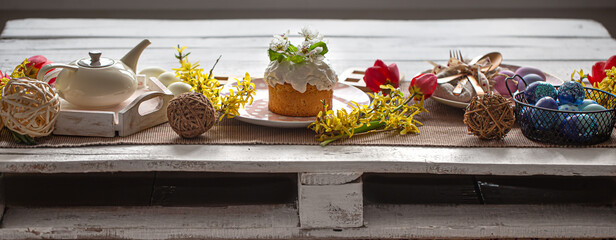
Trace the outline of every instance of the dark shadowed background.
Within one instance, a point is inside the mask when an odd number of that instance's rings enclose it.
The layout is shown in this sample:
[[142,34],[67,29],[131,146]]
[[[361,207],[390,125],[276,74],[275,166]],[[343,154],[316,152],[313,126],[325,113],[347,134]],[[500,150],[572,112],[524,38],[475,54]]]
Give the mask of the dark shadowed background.
[[[463,19],[490,18],[564,18],[593,19],[603,24],[614,37],[616,30],[616,0],[593,0],[589,1],[571,0],[397,0],[233,0],[119,0],[93,1],[67,0],[31,0],[27,1],[15,0],[0,0],[0,30],[7,20],[22,18],[134,18],[157,19],[221,19],[244,18],[304,18],[327,19]],[[44,26],[33,26],[34,29]]]

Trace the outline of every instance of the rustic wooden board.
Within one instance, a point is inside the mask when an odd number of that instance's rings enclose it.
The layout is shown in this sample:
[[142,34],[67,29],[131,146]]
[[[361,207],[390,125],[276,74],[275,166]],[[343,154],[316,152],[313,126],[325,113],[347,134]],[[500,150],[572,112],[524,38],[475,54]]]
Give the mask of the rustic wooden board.
[[487,206],[465,205],[452,206],[434,205],[365,205],[365,226],[360,228],[306,230],[298,227],[297,209],[288,205],[265,205],[263,206],[241,206],[210,208],[146,207],[102,207],[80,208],[7,208],[0,234],[4,239],[39,239],[43,238],[68,239],[76,237],[95,239],[235,239],[352,239],[469,238],[608,238],[616,236],[616,209],[606,207],[558,206],[518,205],[495,205]]
[[49,173],[70,172],[164,171],[207,172],[265,172],[269,173],[310,172],[357,172],[486,175],[551,175],[574,176],[616,176],[616,149],[604,148],[514,148],[510,149],[494,148],[440,148],[369,146],[331,146],[325,147],[313,146],[255,145],[158,145],[156,146],[104,146],[81,148],[2,149],[0,153],[0,172],[26,173],[31,172]]
[[[244,20],[126,20],[107,19],[26,19],[8,21],[2,34],[4,38],[58,38],[81,37],[169,37],[171,29],[175,38],[192,37],[264,36],[268,36],[291,29],[293,33],[299,31],[302,26],[310,25],[326,35],[333,36],[411,36],[419,34],[427,36],[434,36],[446,33],[452,36],[535,36],[558,37],[609,37],[609,34],[601,24],[588,20],[556,19],[497,19],[414,21],[352,20],[354,21],[341,20],[288,19],[282,20],[256,19],[248,21]],[[207,29],[207,31],[196,31],[196,29]]]

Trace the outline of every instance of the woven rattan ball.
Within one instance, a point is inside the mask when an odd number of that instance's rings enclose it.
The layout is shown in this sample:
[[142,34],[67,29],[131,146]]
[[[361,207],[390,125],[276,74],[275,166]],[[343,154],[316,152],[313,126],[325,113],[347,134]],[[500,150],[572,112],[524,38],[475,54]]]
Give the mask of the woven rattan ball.
[[486,95],[474,97],[471,102],[467,107],[464,117],[464,122],[470,132],[482,139],[487,139],[491,140],[504,138],[514,125],[515,119],[513,108],[508,100],[499,95],[486,94]]
[[0,101],[0,115],[6,127],[15,132],[23,135],[27,135],[31,137],[39,137],[46,136],[52,133],[56,119],[60,110],[60,99],[53,89],[46,83],[36,80],[27,78],[11,79],[2,90],[2,98]]
[[210,101],[203,94],[192,92],[188,92],[180,95],[170,101],[167,112],[169,123],[172,129],[183,138],[194,138],[204,133],[214,125],[216,121],[216,113]]

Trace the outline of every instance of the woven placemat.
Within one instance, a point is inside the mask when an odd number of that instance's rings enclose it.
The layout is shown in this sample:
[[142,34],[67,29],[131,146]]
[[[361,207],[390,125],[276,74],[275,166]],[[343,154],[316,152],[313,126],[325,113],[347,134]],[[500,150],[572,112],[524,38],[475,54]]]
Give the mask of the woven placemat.
[[[308,129],[292,129],[276,128],[253,125],[233,119],[227,119],[217,125],[201,136],[193,139],[182,139],[171,129],[167,123],[124,137],[105,138],[97,137],[51,136],[37,139],[38,145],[30,146],[16,144],[7,130],[5,129],[0,132],[0,147],[69,147],[130,144],[136,145],[157,144],[257,144],[298,145],[316,145],[320,144],[314,138],[314,132]],[[332,143],[332,145],[416,146],[450,147],[573,147],[540,143],[532,141],[523,136],[519,128],[515,126],[503,140],[486,141],[469,134],[466,127],[463,123],[464,110],[443,105],[429,99],[425,103],[425,107],[431,112],[422,114],[416,118],[424,124],[420,128],[421,134],[399,135],[387,132],[362,135]],[[586,147],[616,147],[616,137],[614,131],[610,139],[602,143]]]

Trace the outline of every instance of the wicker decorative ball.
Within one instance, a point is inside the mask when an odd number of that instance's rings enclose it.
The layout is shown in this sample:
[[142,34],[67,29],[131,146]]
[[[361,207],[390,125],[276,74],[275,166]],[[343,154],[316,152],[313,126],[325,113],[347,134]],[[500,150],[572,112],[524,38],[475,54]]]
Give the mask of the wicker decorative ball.
[[511,129],[515,122],[515,117],[513,109],[509,101],[500,95],[486,94],[486,95],[474,97],[471,102],[467,107],[464,116],[464,122],[468,130],[469,131],[481,139],[494,140],[499,139],[503,139]]
[[36,80],[28,78],[11,79],[2,90],[2,98],[0,101],[0,116],[5,126],[14,132],[32,137],[40,137],[49,135],[53,131],[56,119],[60,110],[60,99],[57,93],[46,83]]
[[216,112],[210,101],[203,94],[192,92],[188,92],[180,95],[171,100],[167,109],[167,115],[170,126],[177,134],[184,138],[194,138],[208,131],[216,122]]

